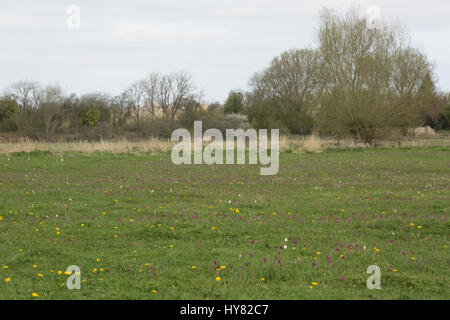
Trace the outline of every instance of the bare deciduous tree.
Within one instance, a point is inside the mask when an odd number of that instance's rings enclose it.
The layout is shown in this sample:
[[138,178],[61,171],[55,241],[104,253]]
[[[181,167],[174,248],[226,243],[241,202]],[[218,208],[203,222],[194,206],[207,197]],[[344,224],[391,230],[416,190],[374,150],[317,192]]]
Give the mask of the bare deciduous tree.
[[146,102],[145,97],[145,86],[143,81],[141,80],[135,82],[126,89],[123,93],[130,107],[131,112],[134,116],[136,125],[138,128],[140,125],[140,119],[142,110],[144,107]]
[[38,81],[31,81],[25,80],[23,81],[19,81],[11,84],[8,91],[14,96],[23,109],[28,110],[38,107],[40,100],[42,96],[42,87]]

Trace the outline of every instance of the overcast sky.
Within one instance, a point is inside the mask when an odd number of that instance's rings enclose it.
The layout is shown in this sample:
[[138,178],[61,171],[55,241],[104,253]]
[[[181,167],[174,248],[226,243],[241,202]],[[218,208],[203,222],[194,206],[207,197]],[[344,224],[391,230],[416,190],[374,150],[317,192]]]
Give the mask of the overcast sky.
[[[0,90],[12,82],[25,79],[38,80],[46,84],[58,82],[68,93],[74,92],[80,94],[95,91],[117,94],[134,81],[144,77],[151,72],[169,72],[184,70],[191,74],[198,88],[204,91],[206,101],[218,100],[223,101],[230,89],[246,88],[251,75],[267,66],[271,58],[285,50],[315,45],[314,34],[319,22],[318,15],[321,7],[331,7],[343,12],[353,6],[358,6],[363,14],[370,5],[377,5],[381,10],[382,17],[400,21],[407,25],[411,33],[414,44],[423,50],[435,64],[439,87],[450,91],[450,0],[371,1],[317,0],[125,0],[47,0],[37,1],[13,0],[0,0]],[[67,26],[67,8],[71,5],[77,5],[81,10],[81,29],[71,31]]]

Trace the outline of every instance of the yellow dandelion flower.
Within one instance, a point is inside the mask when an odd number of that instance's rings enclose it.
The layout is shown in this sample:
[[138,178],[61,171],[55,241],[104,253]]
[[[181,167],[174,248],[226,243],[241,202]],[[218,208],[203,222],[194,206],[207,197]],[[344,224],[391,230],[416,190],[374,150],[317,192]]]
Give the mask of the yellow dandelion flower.
[[219,277],[217,277],[214,279],[218,282],[219,281],[221,281],[221,277],[217,276]]
[[6,284],[7,283],[11,281],[11,278],[9,277],[5,279]]
[[36,298],[40,296],[36,293],[34,291],[32,294],[32,297]]

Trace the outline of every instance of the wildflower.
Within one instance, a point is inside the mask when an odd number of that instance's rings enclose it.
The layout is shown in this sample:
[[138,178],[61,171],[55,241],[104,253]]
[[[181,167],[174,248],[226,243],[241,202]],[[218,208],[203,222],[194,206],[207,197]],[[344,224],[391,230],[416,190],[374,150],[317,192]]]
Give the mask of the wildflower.
[[158,292],[154,289],[152,289],[152,292],[155,294]]
[[311,283],[313,286],[317,286],[319,284],[317,282],[313,282]]
[[11,278],[9,277],[5,279],[6,284],[7,283],[11,281]]
[[36,298],[40,296],[36,293],[34,291],[32,294],[32,297]]
[[264,281],[265,279],[263,276],[260,280],[260,281]]
[[43,274],[39,273],[36,275],[39,277],[43,277]]
[[217,277],[214,279],[218,282],[219,281],[221,281],[221,277],[217,276],[219,277]]

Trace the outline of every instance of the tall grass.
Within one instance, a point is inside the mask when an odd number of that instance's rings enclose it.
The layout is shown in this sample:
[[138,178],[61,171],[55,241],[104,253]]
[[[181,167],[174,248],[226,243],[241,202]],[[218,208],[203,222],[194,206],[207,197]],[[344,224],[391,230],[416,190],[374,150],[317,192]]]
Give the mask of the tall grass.
[[[176,143],[168,140],[153,139],[149,139],[141,141],[130,141],[125,139],[117,140],[105,140],[94,142],[85,141],[69,142],[40,142],[25,138],[22,138],[15,141],[5,142],[0,142],[0,153],[26,152],[30,152],[34,150],[48,151],[56,153],[60,153],[71,151],[87,153],[96,152],[129,153],[149,153],[169,152]],[[308,152],[319,153],[324,150],[331,149],[371,148],[372,146],[349,139],[340,139],[321,137],[314,135],[311,135],[302,137],[280,136],[280,152],[303,153]],[[401,140],[383,141],[378,141],[374,146],[389,147],[446,147],[450,146],[450,137],[442,136],[437,136],[430,138],[410,138]]]

